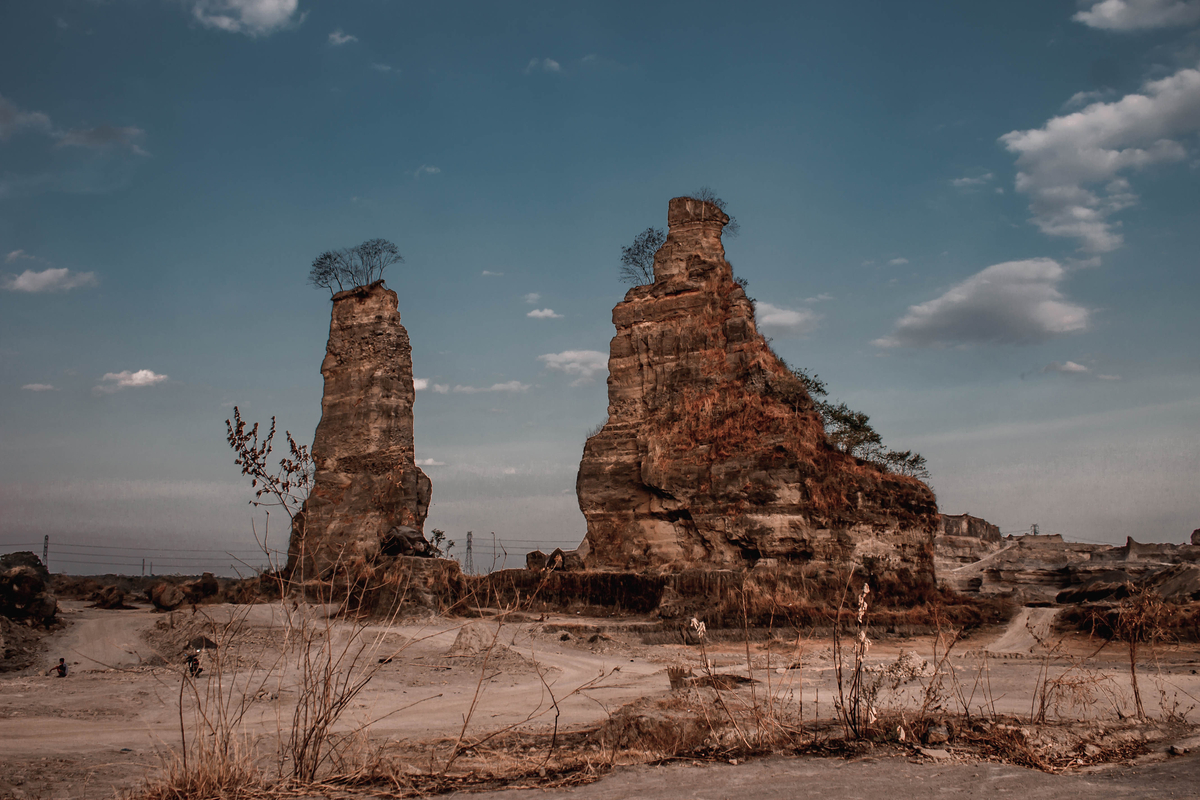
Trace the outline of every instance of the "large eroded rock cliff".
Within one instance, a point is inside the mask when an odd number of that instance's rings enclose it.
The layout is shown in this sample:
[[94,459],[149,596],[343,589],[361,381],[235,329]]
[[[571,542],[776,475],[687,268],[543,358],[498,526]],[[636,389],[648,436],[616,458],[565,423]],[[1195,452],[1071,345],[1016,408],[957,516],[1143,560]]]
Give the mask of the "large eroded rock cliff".
[[827,441],[821,420],[805,388],[757,333],[753,306],[733,277],[720,237],[728,218],[716,205],[690,198],[674,198],[668,206],[669,233],[654,262],[655,283],[632,288],[612,313],[617,332],[610,345],[609,418],[601,431],[587,440],[577,480],[577,495],[589,529],[581,549],[589,566],[624,569],[671,568],[701,565],[744,566],[766,559],[903,566],[916,573],[932,574],[932,536],[938,520],[933,492],[916,479],[895,475],[836,451]]
[[314,485],[294,528],[289,553],[289,572],[303,565],[305,578],[319,574],[338,562],[361,557],[371,560],[392,546],[409,549],[423,527],[431,497],[431,481],[414,462],[413,410],[414,394],[410,341],[399,315],[397,295],[381,282],[334,294],[327,354],[320,369],[325,379],[321,418],[313,439]]

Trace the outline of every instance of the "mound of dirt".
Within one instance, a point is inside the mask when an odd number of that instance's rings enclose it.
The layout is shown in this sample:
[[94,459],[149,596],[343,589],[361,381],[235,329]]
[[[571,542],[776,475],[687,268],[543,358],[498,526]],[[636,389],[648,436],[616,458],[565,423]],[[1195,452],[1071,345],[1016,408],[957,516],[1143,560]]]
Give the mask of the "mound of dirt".
[[531,670],[535,668],[534,662],[502,643],[497,635],[495,627],[481,623],[469,623],[460,629],[454,642],[444,655],[448,658],[470,659],[473,665],[482,665],[486,659],[487,665],[508,670]]

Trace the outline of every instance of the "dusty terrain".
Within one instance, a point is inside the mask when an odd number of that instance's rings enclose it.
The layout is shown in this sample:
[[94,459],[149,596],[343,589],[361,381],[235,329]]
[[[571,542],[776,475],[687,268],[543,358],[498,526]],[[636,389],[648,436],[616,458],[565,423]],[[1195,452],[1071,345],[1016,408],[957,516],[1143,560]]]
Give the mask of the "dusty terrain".
[[[794,631],[754,632],[750,642],[729,632],[711,633],[704,650],[667,634],[646,634],[648,623],[559,616],[518,617],[508,622],[433,618],[391,626],[372,624],[360,663],[379,670],[338,724],[341,731],[364,729],[374,745],[399,743],[417,753],[421,743],[458,736],[479,687],[477,707],[469,715],[468,738],[517,724],[527,732],[548,732],[554,723],[556,697],[559,731],[598,726],[626,703],[671,697],[666,667],[687,666],[702,674],[702,657],[719,673],[747,674],[748,658],[757,682],[729,691],[730,697],[773,696],[796,719],[818,728],[834,716],[835,675],[831,640]],[[1006,628],[976,631],[956,645],[945,663],[953,668],[959,691],[947,683],[946,710],[965,701],[976,718],[997,714],[1029,721],[1039,681],[1084,674],[1086,682],[1052,696],[1046,721],[1075,720],[1070,732],[1035,734],[1048,740],[1057,736],[1082,757],[1055,761],[1066,772],[1105,770],[1104,775],[1056,775],[989,763],[953,742],[911,751],[897,745],[859,751],[848,760],[776,757],[732,765],[669,768],[688,777],[666,779],[660,770],[618,771],[594,786],[571,790],[583,797],[629,796],[628,780],[661,782],[657,796],[731,797],[749,769],[766,788],[776,779],[779,797],[795,779],[839,787],[839,796],[868,796],[872,781],[904,777],[915,787],[936,776],[940,786],[973,786],[981,780],[1035,797],[1072,796],[1086,783],[1097,798],[1137,795],[1097,792],[1096,786],[1124,786],[1114,768],[1096,764],[1114,758],[1127,765],[1167,787],[1181,786],[1171,775],[1198,773],[1194,752],[1171,758],[1167,748],[1194,751],[1190,727],[1180,722],[1200,696],[1200,647],[1158,646],[1141,654],[1140,687],[1151,723],[1132,724],[1127,651],[1114,643],[1094,654],[1100,642],[1052,632],[1053,608],[1023,609]],[[195,681],[201,690],[219,680],[234,683],[232,668],[261,677],[242,730],[267,762],[274,756],[296,700],[296,665],[283,656],[285,605],[211,606],[166,615],[144,607],[121,611],[92,609],[68,601],[63,607],[66,628],[50,637],[36,667],[0,677],[0,797],[89,798],[135,787],[167,761],[179,744],[183,646],[210,621],[244,620],[218,662],[207,652],[201,660],[209,669]],[[906,652],[934,663],[935,637],[877,637],[867,662],[885,667]],[[920,681],[880,696],[882,712],[911,710],[922,694]],[[43,674],[61,655],[73,668],[64,680]],[[633,753],[613,752],[609,761],[618,764],[649,760]],[[351,622],[333,623],[333,641],[349,636]],[[1085,741],[1107,757],[1088,759]],[[1042,786],[1061,787],[1062,794],[1039,794]],[[194,725],[190,709],[183,717],[189,736]],[[714,779],[729,790],[714,794]]]

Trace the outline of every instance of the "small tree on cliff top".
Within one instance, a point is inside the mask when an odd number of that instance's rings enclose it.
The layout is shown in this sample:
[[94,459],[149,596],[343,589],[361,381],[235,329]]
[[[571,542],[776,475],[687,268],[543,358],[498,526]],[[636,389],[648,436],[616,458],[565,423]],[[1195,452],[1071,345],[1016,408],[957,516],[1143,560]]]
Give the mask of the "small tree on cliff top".
[[329,289],[332,294],[345,289],[368,285],[382,279],[384,270],[390,265],[403,262],[403,257],[394,243],[381,238],[366,241],[356,247],[324,252],[313,261],[308,280],[315,287]]

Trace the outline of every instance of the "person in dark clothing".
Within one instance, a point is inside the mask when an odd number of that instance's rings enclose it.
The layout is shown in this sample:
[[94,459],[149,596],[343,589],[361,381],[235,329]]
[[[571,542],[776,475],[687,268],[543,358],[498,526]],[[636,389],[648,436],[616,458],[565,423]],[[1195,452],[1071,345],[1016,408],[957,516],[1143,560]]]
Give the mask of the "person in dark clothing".
[[198,655],[194,653],[187,654],[186,662],[187,670],[189,675],[194,678],[199,676],[203,672],[203,668],[200,665]]
[[68,676],[68,666],[65,662],[65,658],[60,658],[59,663],[47,670],[46,674],[56,673],[57,677],[64,678]]

